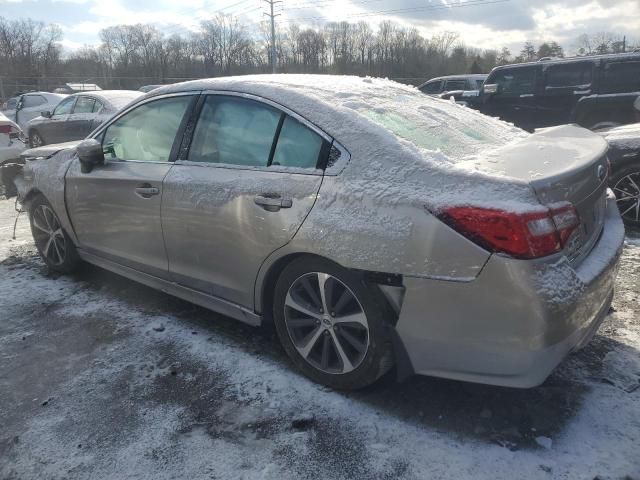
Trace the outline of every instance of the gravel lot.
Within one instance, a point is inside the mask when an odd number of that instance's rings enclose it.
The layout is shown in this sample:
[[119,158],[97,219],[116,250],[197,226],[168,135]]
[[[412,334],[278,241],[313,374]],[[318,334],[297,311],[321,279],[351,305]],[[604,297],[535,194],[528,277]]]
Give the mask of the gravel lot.
[[414,378],[399,386],[388,378],[366,391],[348,394],[334,392],[309,382],[292,369],[270,328],[254,329],[87,265],[75,276],[61,277],[48,273],[35,253],[25,215],[19,220],[16,240],[10,240],[15,216],[12,201],[0,200],[0,479],[134,478],[283,479],[355,479],[494,478],[640,479],[640,235],[629,234],[614,304],[616,312],[606,320],[592,344],[570,356],[542,386],[529,390],[515,390],[428,378]]

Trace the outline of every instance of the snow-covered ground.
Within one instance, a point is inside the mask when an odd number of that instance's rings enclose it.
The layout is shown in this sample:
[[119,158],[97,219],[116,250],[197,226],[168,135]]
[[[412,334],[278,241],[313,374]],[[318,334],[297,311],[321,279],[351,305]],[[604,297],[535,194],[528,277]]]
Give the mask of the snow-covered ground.
[[413,479],[439,478],[456,479],[640,478],[640,237],[629,236],[614,303],[617,312],[609,317],[592,343],[579,353],[570,356],[543,386],[530,390],[515,390],[427,378],[414,378],[400,386],[389,380],[357,394],[336,393],[312,383],[293,371],[271,330],[251,328],[89,266],[76,276],[60,277],[48,274],[34,252],[26,218],[19,220],[16,240],[10,240],[14,215],[12,202],[0,200],[0,479],[62,478],[137,479],[193,478],[300,479],[366,478]]

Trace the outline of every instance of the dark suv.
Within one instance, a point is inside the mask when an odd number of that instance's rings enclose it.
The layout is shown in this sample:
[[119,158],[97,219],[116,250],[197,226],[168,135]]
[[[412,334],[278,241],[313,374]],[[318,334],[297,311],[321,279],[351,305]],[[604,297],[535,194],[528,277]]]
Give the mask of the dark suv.
[[539,128],[570,123],[575,123],[594,130],[622,125],[638,121],[637,114],[633,107],[634,102],[640,94],[640,53],[579,57],[557,60],[543,60],[538,62],[496,67],[490,74],[480,91],[479,108],[483,113],[503,119],[529,131]]

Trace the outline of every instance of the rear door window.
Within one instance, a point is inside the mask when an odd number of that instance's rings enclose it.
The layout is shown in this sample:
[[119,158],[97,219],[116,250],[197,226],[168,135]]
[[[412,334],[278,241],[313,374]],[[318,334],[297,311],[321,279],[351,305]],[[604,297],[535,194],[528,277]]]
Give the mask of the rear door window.
[[607,64],[604,70],[601,93],[618,93],[635,92],[640,91],[640,61],[634,61],[632,62],[615,62]]
[[589,62],[580,62],[578,63],[573,63],[550,66],[547,68],[545,74],[547,90],[559,88],[590,88],[593,76],[593,63]]
[[295,119],[287,115],[284,120],[277,142],[271,165],[280,166],[315,169],[318,163],[319,158],[323,143],[323,139],[316,133]]
[[275,136],[281,117],[281,112],[272,107],[247,99],[211,95],[205,101],[195,130],[188,157],[188,161],[257,167],[267,167]]
[[454,80],[449,80],[446,82],[446,86],[444,90],[447,91],[466,90],[466,80],[464,79],[456,79]]
[[535,94],[536,67],[521,67],[521,68],[507,69],[497,71],[492,80],[487,82],[489,84],[497,84],[497,94],[505,96],[515,96]]

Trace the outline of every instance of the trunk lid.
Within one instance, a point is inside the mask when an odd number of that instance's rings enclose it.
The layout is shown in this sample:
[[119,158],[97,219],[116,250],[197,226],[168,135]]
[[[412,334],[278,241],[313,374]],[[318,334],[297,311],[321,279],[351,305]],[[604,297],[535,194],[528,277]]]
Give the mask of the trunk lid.
[[533,188],[538,199],[543,205],[552,206],[566,202],[571,202],[578,212],[581,223],[568,241],[565,252],[573,263],[579,263],[589,252],[598,239],[603,227],[608,176],[607,143],[602,137],[587,130],[573,125],[567,125],[538,131],[526,139],[501,148],[474,162],[481,170],[525,181]]

